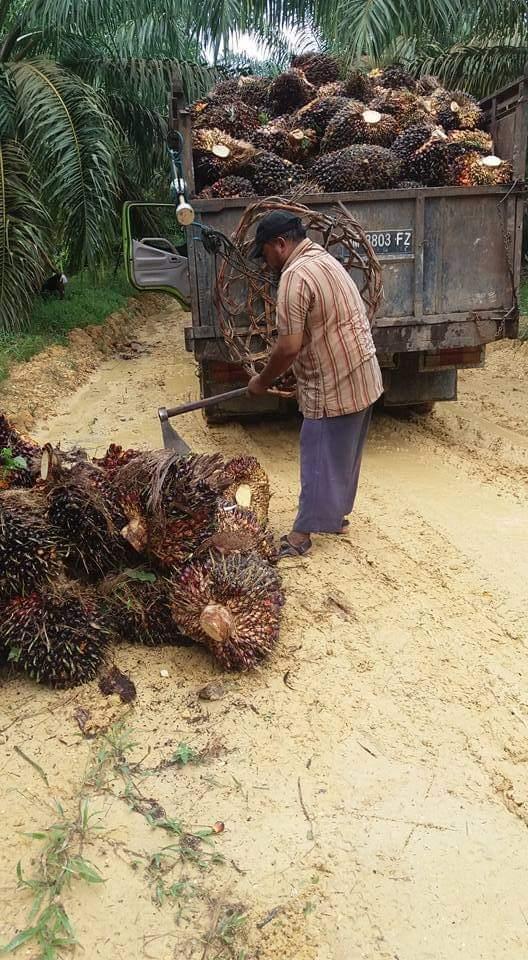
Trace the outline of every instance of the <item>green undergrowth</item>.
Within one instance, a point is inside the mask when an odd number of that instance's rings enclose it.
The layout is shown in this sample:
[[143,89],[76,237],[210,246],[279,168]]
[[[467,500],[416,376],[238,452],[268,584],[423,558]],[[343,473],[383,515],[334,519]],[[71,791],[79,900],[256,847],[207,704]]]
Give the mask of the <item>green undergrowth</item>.
[[121,272],[115,276],[111,273],[96,280],[86,274],[71,277],[66,287],[65,300],[60,300],[55,295],[45,299],[38,297],[35,301],[30,321],[26,329],[17,333],[0,333],[0,383],[7,378],[10,366],[14,363],[27,361],[44,349],[52,345],[64,343],[69,332],[74,329],[102,323],[109,314],[123,307],[134,292]]

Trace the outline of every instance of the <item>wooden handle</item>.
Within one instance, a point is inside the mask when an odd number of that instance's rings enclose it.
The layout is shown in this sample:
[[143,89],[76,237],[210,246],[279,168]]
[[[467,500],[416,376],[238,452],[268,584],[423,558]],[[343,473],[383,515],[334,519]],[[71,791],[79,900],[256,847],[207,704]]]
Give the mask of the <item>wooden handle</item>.
[[161,421],[184,413],[207,408],[228,400],[239,398],[244,396],[248,396],[247,388],[243,387],[230,391],[173,408],[160,408],[158,412]]

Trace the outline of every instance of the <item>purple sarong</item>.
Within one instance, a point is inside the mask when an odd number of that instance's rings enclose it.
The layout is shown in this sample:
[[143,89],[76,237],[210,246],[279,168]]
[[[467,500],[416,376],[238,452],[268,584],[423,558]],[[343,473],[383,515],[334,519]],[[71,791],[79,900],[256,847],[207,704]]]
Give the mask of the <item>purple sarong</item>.
[[362,455],[372,413],[372,405],[365,410],[344,416],[316,419],[304,419],[300,434],[301,490],[298,513],[293,528],[295,532],[314,533],[336,533],[341,531],[344,518],[351,512],[357,492]]

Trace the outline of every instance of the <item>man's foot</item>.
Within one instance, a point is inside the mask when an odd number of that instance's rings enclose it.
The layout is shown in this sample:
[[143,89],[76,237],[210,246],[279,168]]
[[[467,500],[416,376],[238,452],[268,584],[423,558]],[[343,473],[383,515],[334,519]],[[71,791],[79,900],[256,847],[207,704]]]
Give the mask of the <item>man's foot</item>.
[[350,525],[350,521],[349,520],[345,518],[342,523],[342,527],[339,535],[343,535],[349,532]]
[[280,542],[279,559],[290,557],[299,557],[309,552],[312,546],[312,542],[309,536],[303,536],[292,532],[291,534],[282,536]]

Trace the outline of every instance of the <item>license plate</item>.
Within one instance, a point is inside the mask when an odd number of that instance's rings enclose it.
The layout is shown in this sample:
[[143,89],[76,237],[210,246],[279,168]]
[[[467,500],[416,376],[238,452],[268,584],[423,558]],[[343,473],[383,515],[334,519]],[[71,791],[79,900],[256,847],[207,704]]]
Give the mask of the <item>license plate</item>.
[[370,242],[374,250],[378,256],[389,255],[413,255],[413,230],[398,229],[400,230],[372,231],[366,231],[366,235]]

